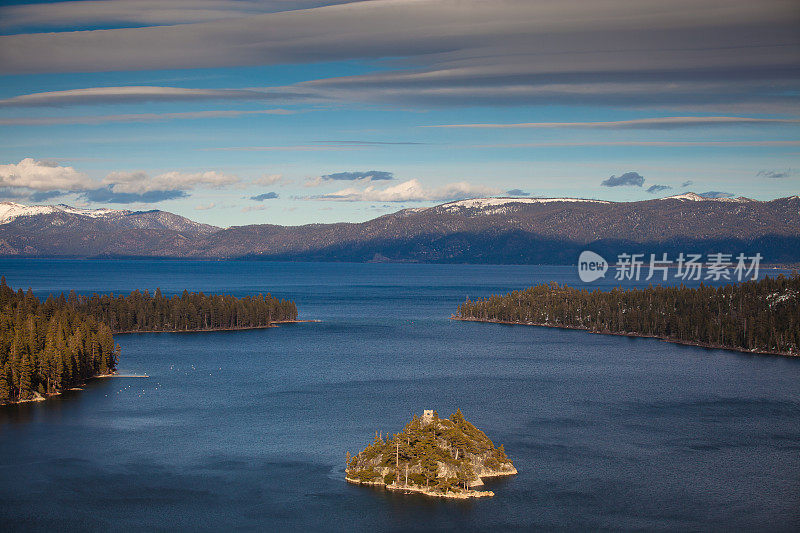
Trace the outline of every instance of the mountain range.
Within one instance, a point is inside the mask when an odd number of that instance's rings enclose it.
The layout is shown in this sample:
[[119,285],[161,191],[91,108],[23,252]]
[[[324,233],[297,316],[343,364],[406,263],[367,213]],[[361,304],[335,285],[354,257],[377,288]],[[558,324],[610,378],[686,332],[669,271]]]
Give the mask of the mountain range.
[[800,196],[764,201],[739,198],[712,199],[689,193],[665,198],[634,202],[619,202],[566,198],[482,198],[456,201],[432,207],[406,209],[361,223],[312,224],[296,226],[262,224],[222,228],[199,223],[165,211],[92,210],[65,206],[29,206],[8,202],[0,202],[0,256],[81,257],[147,257],[217,259],[257,259],[303,261],[499,263],[504,264],[573,264],[581,250],[590,249],[607,257],[624,253],[667,253],[670,258],[680,253],[761,253],[765,262],[786,264],[800,262]]

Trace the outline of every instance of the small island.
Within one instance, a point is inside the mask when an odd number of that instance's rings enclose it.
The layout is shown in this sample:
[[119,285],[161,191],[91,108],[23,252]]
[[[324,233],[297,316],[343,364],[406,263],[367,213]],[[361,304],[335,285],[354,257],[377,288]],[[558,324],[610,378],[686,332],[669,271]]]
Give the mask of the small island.
[[760,280],[714,287],[703,285],[696,288],[681,286],[651,286],[641,289],[615,288],[609,291],[579,289],[556,283],[542,284],[523,290],[462,303],[451,318],[457,320],[527,325],[586,330],[593,333],[656,338],[675,343],[756,353],[800,356],[800,276],[796,272],[790,276],[766,277]]
[[503,444],[496,448],[493,443],[482,431],[466,420],[459,409],[447,419],[439,418],[437,411],[425,410],[421,418],[415,415],[401,432],[385,438],[376,432],[375,440],[357,455],[347,458],[346,479],[349,483],[380,486],[388,490],[417,493],[432,497],[463,498],[494,496],[493,491],[473,490],[483,485],[483,479],[518,474],[516,469],[506,455]]

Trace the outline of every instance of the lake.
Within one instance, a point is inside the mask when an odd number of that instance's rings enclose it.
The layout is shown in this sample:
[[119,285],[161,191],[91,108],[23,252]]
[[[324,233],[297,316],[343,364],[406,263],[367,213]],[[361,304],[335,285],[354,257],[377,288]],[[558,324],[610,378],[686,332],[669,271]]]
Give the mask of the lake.
[[[461,301],[552,280],[577,284],[575,267],[529,266],[158,261],[2,260],[0,270],[15,289],[31,287],[38,296],[72,289],[86,294],[161,288],[165,295],[189,290],[240,296],[262,292],[297,301],[301,319],[321,320],[262,330],[207,333],[116,335],[122,350],[119,373],[149,377],[119,377],[92,381],[83,389],[40,403],[0,408],[0,528],[7,530],[400,530],[799,530],[800,521],[800,359],[748,354],[669,344],[658,340],[596,335],[580,331],[449,321]],[[496,497],[471,501],[442,501],[345,484],[345,452],[356,453],[372,441],[375,431],[398,432],[415,413],[434,408],[444,417],[458,409],[510,455],[520,475],[486,484]]]

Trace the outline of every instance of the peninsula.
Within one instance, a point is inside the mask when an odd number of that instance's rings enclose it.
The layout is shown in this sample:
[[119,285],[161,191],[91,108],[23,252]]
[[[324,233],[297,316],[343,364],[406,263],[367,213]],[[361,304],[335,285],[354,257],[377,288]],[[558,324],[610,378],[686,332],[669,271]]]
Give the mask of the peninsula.
[[431,497],[464,498],[494,496],[493,491],[473,490],[483,485],[483,479],[518,474],[516,469],[506,455],[503,445],[496,448],[493,443],[483,432],[467,421],[459,409],[447,419],[439,418],[437,411],[425,410],[422,417],[414,416],[401,432],[385,438],[376,432],[375,441],[357,455],[347,458],[346,479],[349,483],[381,486],[388,490],[418,493]]
[[800,276],[796,273],[791,276],[766,277],[760,280],[714,287],[701,285],[697,288],[652,286],[642,289],[615,288],[609,291],[578,289],[554,283],[537,285],[529,289],[472,301],[467,299],[451,318],[458,320],[528,325],[586,330],[595,333],[658,338],[669,342],[755,353],[800,356]]
[[298,321],[295,302],[275,298],[268,294],[238,298],[234,296],[184,292],[168,298],[158,289],[154,293],[135,291],[126,296],[112,294],[84,296],[71,291],[68,296],[49,297],[43,302],[30,291],[13,290],[2,276],[0,280],[0,405],[42,400],[79,385],[90,379],[114,375],[121,351],[112,335],[122,333],[222,331],[271,327],[275,324]]

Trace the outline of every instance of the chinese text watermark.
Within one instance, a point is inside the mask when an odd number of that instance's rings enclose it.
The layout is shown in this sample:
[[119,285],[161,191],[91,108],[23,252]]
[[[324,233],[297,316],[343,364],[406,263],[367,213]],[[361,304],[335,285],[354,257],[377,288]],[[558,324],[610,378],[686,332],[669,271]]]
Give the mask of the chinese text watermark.
[[[617,256],[614,266],[614,279],[621,281],[628,280],[634,281],[645,280],[667,281],[670,276],[670,268],[672,268],[672,279],[687,281],[742,281],[758,279],[760,262],[764,258],[759,252],[754,255],[721,253],[700,254],[680,253],[677,257],[669,258],[667,253],[659,254],[634,254],[622,253]],[[578,262],[578,271],[580,279],[584,282],[589,283],[605,276],[607,271],[612,267],[603,257],[593,251],[585,251],[580,254]]]

